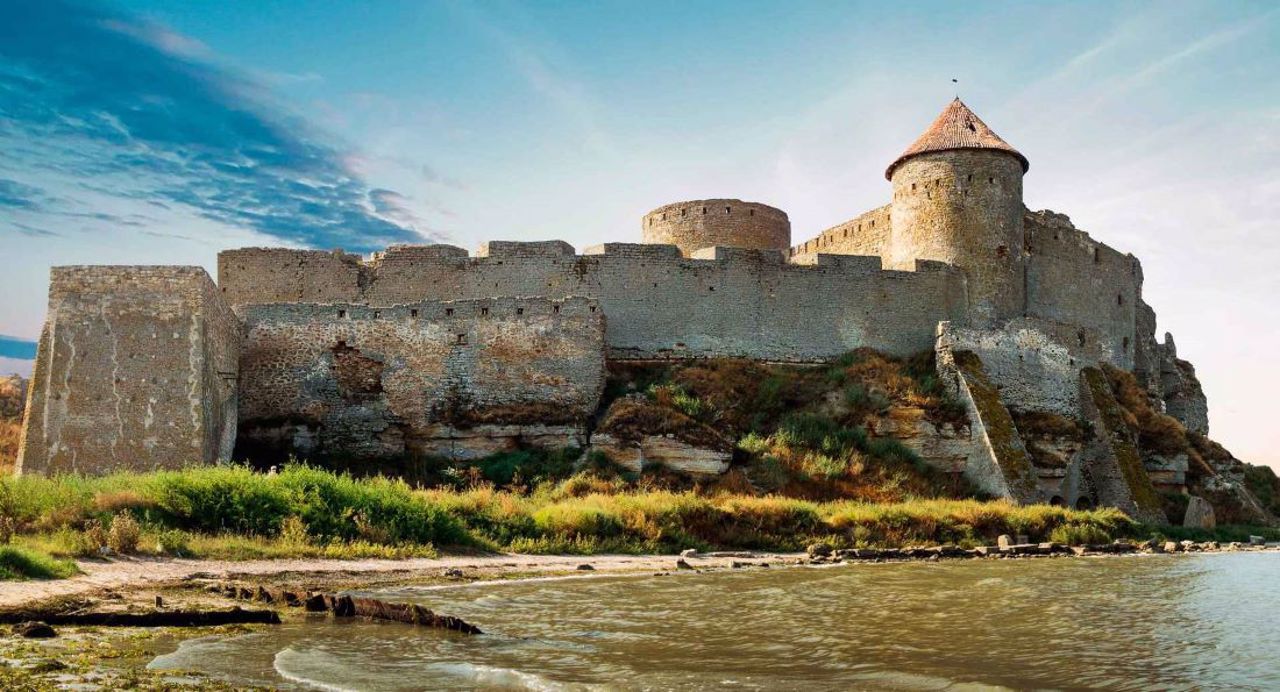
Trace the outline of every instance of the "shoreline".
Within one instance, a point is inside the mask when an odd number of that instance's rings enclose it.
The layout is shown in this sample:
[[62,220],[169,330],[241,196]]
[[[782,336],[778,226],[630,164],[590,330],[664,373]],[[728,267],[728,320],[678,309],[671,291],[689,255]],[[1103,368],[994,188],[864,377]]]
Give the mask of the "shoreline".
[[679,554],[640,554],[552,555],[507,553],[445,556],[427,558],[342,560],[329,558],[263,559],[242,561],[152,557],[76,560],[83,573],[66,579],[0,582],[0,611],[22,609],[65,600],[85,600],[151,590],[182,593],[203,584],[234,582],[273,586],[307,584],[329,588],[358,589],[408,583],[434,587],[461,586],[483,581],[497,582],[594,574],[661,573],[679,571],[713,571],[743,568],[979,559],[1012,559],[1174,553],[1280,552],[1280,544],[1252,545],[1239,543],[1151,541],[1140,543],[1119,541],[1109,544],[1074,546],[1049,543],[988,546],[966,549],[948,545],[891,549],[834,549],[816,544],[807,552],[734,551],[686,552]]

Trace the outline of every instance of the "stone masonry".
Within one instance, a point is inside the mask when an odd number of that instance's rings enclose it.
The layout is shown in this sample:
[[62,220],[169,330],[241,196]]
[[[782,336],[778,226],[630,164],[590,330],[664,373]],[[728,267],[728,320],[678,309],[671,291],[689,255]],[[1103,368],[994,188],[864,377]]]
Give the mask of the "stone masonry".
[[[1131,371],[1157,405],[1194,432],[1208,432],[1207,405],[1191,364],[1178,358],[1171,335],[1157,343],[1155,312],[1143,301],[1141,263],[1079,231],[1064,214],[1026,209],[1021,193],[1030,162],[957,99],[885,172],[892,188],[889,202],[792,246],[789,217],[775,207],[731,198],[669,203],[642,217],[642,243],[606,243],[577,252],[564,241],[490,241],[473,254],[450,245],[395,246],[367,257],[335,251],[251,247],[219,253],[217,286],[200,269],[187,267],[61,267],[53,269],[49,309],[32,384],[20,469],[39,473],[169,467],[239,456],[393,458],[429,455],[463,458],[531,445],[586,447],[602,393],[606,360],[729,357],[791,362],[822,362],[861,346],[904,357],[934,348],[942,377],[971,411],[967,431],[952,430],[938,462],[998,496],[1081,505],[1111,503],[1148,516],[1152,483],[1137,478],[1124,439],[1100,437],[1111,402],[1081,383],[1104,365]],[[1024,445],[1014,424],[1030,411],[1081,422],[1079,435],[1061,444]],[[1058,459],[1060,468],[1032,469],[1036,459]],[[920,436],[899,425],[885,434]],[[726,461],[719,459],[701,471],[713,474]]]

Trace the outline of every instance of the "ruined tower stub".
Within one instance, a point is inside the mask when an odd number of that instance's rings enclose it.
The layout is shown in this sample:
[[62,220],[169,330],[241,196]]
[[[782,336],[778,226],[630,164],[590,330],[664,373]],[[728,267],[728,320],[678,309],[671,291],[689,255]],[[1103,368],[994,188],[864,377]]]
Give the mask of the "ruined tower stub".
[[730,247],[787,251],[790,246],[790,222],[786,212],[767,205],[735,199],[708,199],[680,202],[659,207],[645,215],[642,220],[642,241],[647,244],[674,244],[686,258],[697,250],[709,247]]
[[889,267],[909,269],[915,259],[930,259],[956,265],[966,273],[970,314],[975,326],[992,325],[1022,314],[1025,307],[1022,179],[1029,166],[1027,158],[999,137],[957,98],[949,105],[935,121],[885,172],[893,187],[890,237],[886,254]]

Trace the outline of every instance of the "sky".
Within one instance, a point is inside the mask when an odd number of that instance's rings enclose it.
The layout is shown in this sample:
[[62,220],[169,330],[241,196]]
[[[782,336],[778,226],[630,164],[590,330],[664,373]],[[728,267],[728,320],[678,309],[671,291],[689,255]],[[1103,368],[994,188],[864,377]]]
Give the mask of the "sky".
[[1024,187],[1027,206],[1063,212],[1095,238],[1142,259],[1146,299],[1198,372],[1209,398],[1211,434],[1244,460],[1280,467],[1280,427],[1272,422],[1280,375],[1272,348],[1279,343],[1280,233],[1280,5],[1273,2],[706,2],[441,2],[0,0],[0,371],[27,372],[44,315],[49,267],[61,264],[193,264],[214,270],[218,250],[246,246],[291,246],[369,252],[393,243],[445,242],[472,249],[485,240],[563,239],[580,248],[605,241],[638,241],[643,212],[671,201],[730,196],[767,203],[789,212],[796,242],[890,200],[883,170],[957,94],[1032,162]]

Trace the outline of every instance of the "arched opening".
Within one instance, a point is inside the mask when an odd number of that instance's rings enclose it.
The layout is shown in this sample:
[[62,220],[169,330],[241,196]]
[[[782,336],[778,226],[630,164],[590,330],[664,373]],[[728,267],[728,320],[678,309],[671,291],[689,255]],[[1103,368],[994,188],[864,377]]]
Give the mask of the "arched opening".
[[1081,496],[1076,502],[1075,509],[1080,510],[1092,510],[1095,506],[1094,502],[1089,498],[1085,496]]
[[1049,504],[1052,506],[1059,507],[1065,506],[1065,500],[1062,496],[1056,495],[1049,500]]

